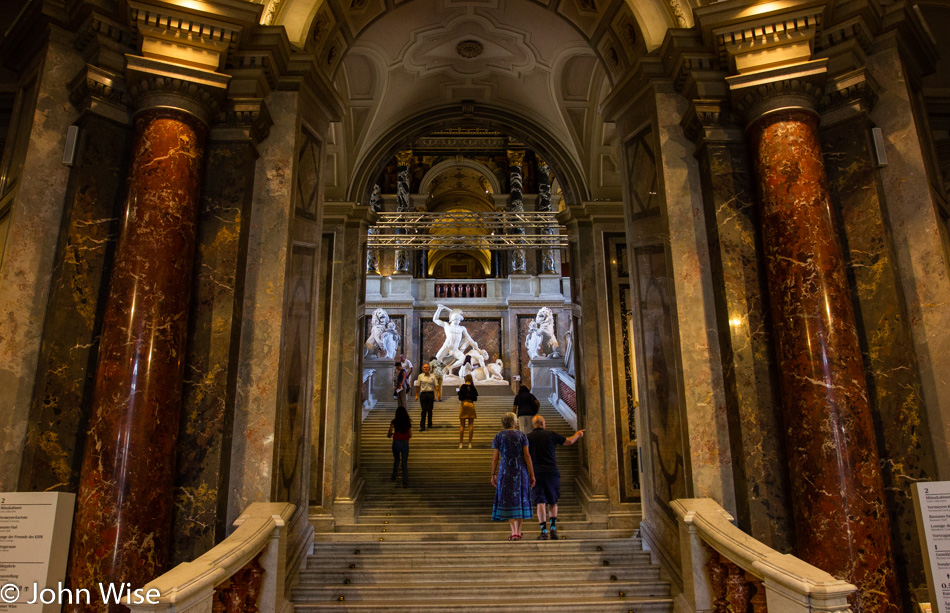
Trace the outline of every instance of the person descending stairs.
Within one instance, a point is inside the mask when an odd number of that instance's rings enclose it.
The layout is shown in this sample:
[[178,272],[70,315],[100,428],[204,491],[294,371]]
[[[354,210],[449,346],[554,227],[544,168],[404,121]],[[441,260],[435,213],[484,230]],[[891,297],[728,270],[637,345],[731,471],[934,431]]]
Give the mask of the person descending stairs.
[[[578,447],[558,447],[557,455],[563,487],[558,516],[559,540],[535,541],[540,526],[533,519],[524,523],[525,541],[507,542],[508,523],[490,521],[494,489],[490,482],[493,437],[501,428],[501,416],[512,409],[512,396],[479,396],[472,449],[458,447],[458,402],[447,392],[444,401],[435,403],[433,428],[418,432],[419,403],[409,402],[414,424],[408,463],[408,489],[390,479],[392,464],[391,440],[385,436],[396,407],[392,402],[376,406],[362,425],[359,473],[365,478],[363,505],[354,524],[337,524],[333,532],[316,533],[313,554],[309,557],[292,592],[295,610],[310,612],[375,611],[529,611],[672,611],[670,588],[630,530],[611,529],[586,517],[572,487],[579,470]],[[542,401],[541,413],[550,429],[569,436],[574,431],[549,403]]]

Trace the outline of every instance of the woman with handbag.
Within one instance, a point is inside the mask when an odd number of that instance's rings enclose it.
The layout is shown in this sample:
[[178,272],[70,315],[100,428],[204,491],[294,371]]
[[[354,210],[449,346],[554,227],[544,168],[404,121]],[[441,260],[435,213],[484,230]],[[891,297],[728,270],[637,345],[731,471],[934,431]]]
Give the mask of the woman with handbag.
[[477,416],[474,403],[477,401],[478,393],[473,382],[471,374],[465,376],[465,383],[459,388],[458,395],[460,402],[460,408],[459,417],[460,421],[459,444],[459,449],[462,449],[465,429],[467,420],[469,428],[468,448],[471,449],[474,430],[474,421]]
[[394,459],[391,480],[395,481],[397,477],[397,471],[401,460],[403,488],[408,488],[408,475],[407,468],[409,448],[409,440],[411,437],[411,421],[407,409],[403,406],[398,406],[396,410],[395,417],[391,422],[387,437],[393,438],[392,449]]

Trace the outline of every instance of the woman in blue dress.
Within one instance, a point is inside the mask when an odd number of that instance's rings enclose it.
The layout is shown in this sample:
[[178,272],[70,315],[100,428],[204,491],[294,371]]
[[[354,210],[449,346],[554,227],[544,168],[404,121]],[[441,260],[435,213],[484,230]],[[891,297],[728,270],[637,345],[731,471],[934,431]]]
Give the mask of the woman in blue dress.
[[524,519],[532,518],[532,508],[530,500],[530,492],[535,483],[535,478],[526,435],[515,428],[517,417],[514,413],[508,412],[502,418],[503,430],[496,435],[492,444],[493,451],[492,474],[491,481],[496,490],[492,514],[492,520],[508,520],[512,531],[508,540],[513,541],[522,539],[521,527]]

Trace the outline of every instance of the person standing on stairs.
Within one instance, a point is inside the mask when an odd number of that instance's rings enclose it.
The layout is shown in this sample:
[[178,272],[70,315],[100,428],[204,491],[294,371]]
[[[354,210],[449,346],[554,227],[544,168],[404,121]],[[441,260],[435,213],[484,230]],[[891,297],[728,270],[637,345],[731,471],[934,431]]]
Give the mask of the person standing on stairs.
[[517,416],[510,411],[502,417],[503,430],[496,435],[492,443],[493,453],[491,483],[496,489],[492,513],[492,521],[509,520],[511,531],[508,541],[522,540],[521,528],[523,520],[532,518],[532,509],[530,501],[530,489],[536,485],[535,476],[526,435],[515,428]]
[[[557,540],[558,536],[557,530],[558,502],[560,491],[560,474],[557,466],[556,453],[557,444],[572,445],[584,436],[584,430],[580,430],[570,437],[566,438],[558,433],[546,430],[544,417],[536,414],[533,418],[533,430],[527,435],[528,447],[536,475],[536,482],[532,487],[531,495],[537,511],[541,532],[536,540]],[[547,530],[547,519],[550,519],[550,537]]]
[[465,383],[459,388],[458,395],[460,402],[459,418],[460,422],[459,439],[459,449],[463,448],[463,441],[466,424],[468,421],[469,431],[468,448],[471,449],[474,430],[474,422],[477,416],[475,404],[478,398],[478,393],[475,387],[471,374],[465,376]]
[[397,407],[395,417],[391,422],[387,437],[393,438],[392,449],[394,459],[391,480],[395,481],[397,477],[397,472],[401,462],[402,482],[404,488],[408,488],[408,471],[407,471],[409,447],[409,440],[412,436],[411,429],[411,419],[406,408],[401,405]]
[[425,431],[428,423],[428,428],[432,429],[433,412],[433,408],[435,400],[435,390],[437,382],[435,376],[430,373],[431,368],[429,363],[422,363],[422,373],[417,377],[415,382],[416,386],[415,400],[420,402],[421,406],[421,414],[420,431]]
[[527,386],[521,385],[513,403],[513,411],[518,415],[519,429],[527,436],[532,430],[532,419],[540,411],[540,403]]
[[434,356],[432,356],[429,363],[431,371],[436,380],[436,399],[438,402],[442,402],[442,387],[444,376],[442,369],[442,362]]
[[395,370],[393,383],[394,387],[394,392],[393,396],[397,402],[397,407],[404,407],[407,403],[407,390],[406,392],[407,374],[405,370],[404,370],[400,361],[396,361],[394,365]]

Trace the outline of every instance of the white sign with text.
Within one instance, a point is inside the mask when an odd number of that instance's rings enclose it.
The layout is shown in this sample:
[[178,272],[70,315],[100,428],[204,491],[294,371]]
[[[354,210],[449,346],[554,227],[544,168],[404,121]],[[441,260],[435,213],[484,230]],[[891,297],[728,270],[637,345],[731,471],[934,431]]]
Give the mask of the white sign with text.
[[59,601],[43,604],[37,596],[37,590],[58,589],[64,581],[76,494],[44,492],[0,492],[0,612],[12,611],[27,613],[49,613],[61,611]]
[[950,481],[942,482],[922,482],[913,485],[913,496],[921,545],[926,570],[932,610],[938,613],[950,613]]

